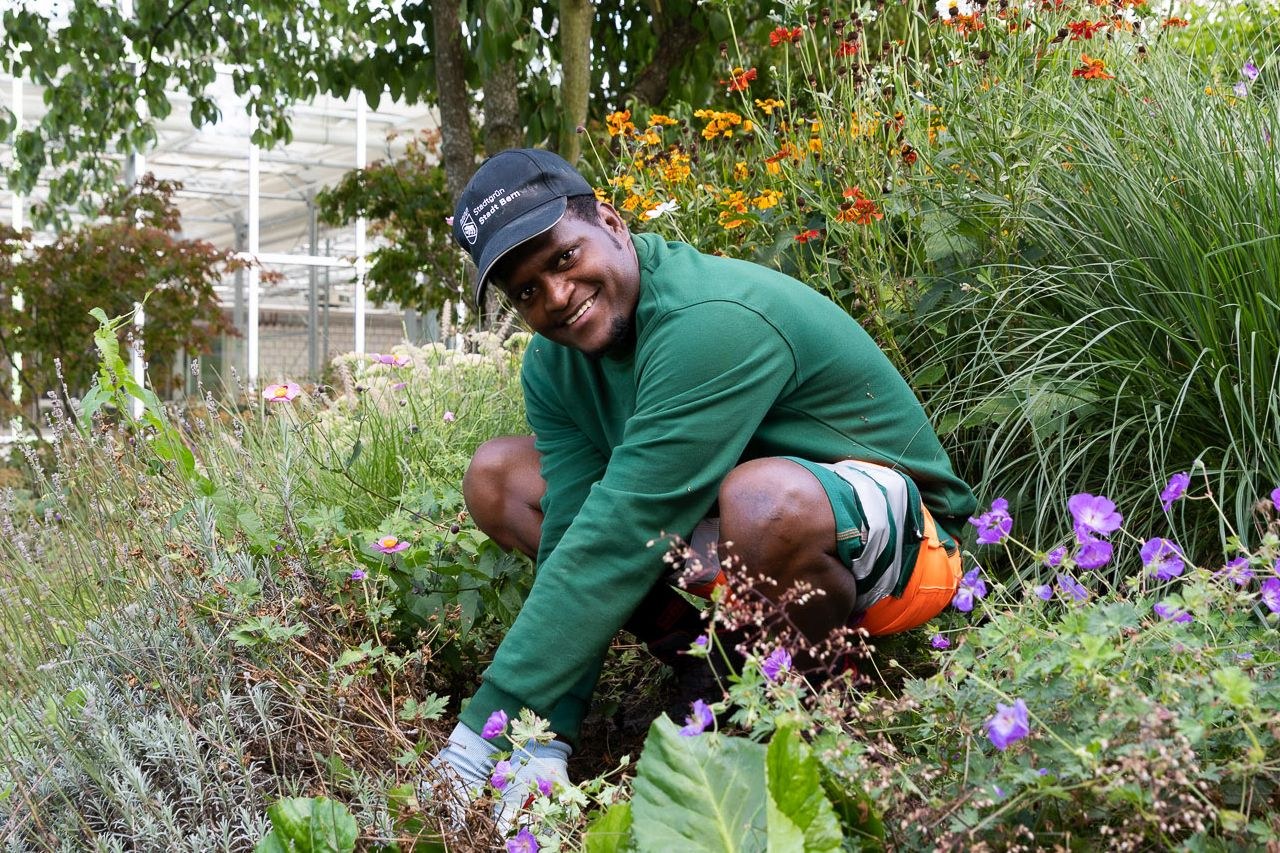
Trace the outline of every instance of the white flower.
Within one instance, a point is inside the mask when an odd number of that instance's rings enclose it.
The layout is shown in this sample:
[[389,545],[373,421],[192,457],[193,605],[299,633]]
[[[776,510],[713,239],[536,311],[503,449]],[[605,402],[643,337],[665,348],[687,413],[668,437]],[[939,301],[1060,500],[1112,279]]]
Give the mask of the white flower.
[[971,15],[975,12],[971,0],[936,0],[935,7],[938,15],[947,18],[951,18],[951,9],[955,7],[957,15]]
[[666,213],[678,210],[678,205],[672,198],[667,201],[660,203],[655,207],[644,212],[644,217],[651,220],[659,217]]

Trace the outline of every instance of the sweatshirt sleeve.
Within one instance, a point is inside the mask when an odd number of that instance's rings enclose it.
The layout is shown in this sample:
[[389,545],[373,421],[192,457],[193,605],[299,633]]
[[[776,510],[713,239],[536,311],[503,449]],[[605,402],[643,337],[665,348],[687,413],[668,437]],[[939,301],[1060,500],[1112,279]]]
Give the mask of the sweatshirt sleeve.
[[[554,550],[543,561],[528,599],[486,671],[482,685],[467,708],[462,720],[475,728],[499,707],[513,717],[526,707],[545,718],[582,675],[602,658],[610,641],[663,572],[662,551],[646,544],[665,532],[687,534],[709,508],[725,475],[734,467],[773,402],[795,382],[795,360],[789,344],[764,316],[733,302],[707,302],[679,309],[653,321],[653,331],[639,344],[635,412],[625,425],[623,440],[612,452],[602,479],[594,485]],[[575,739],[577,722],[561,723],[560,735]]]

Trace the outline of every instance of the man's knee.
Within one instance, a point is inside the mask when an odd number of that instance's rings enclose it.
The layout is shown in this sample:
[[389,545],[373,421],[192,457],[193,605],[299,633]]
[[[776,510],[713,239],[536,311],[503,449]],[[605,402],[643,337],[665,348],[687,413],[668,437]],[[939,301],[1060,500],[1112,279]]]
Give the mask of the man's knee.
[[532,438],[521,436],[501,436],[487,441],[480,445],[473,455],[463,479],[463,495],[468,511],[483,529],[485,523],[501,513],[504,505],[516,493],[527,491],[531,486],[525,482],[532,476],[539,479],[536,453],[533,449]]
[[741,535],[748,531],[758,531],[787,539],[819,537],[829,529],[834,537],[834,521],[827,496],[821,485],[811,473],[798,464],[782,458],[763,458],[744,463],[732,470],[721,484],[719,502],[722,530],[728,527]]

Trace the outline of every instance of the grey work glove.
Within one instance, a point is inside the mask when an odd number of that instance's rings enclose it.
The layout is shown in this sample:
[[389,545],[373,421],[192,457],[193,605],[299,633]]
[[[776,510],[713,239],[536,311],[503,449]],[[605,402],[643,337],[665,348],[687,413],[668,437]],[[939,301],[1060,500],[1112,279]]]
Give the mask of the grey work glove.
[[[451,733],[446,746],[431,761],[429,766],[441,783],[447,797],[446,806],[454,823],[460,826],[465,822],[466,807],[480,796],[488,782],[497,762],[498,749],[464,724],[459,723]],[[430,783],[436,780],[429,778],[424,784],[429,790],[436,787]]]
[[495,818],[501,832],[506,833],[510,830],[520,811],[526,807],[532,799],[540,794],[550,796],[557,786],[568,786],[567,761],[573,752],[570,745],[562,741],[554,740],[545,744],[532,742],[514,750],[509,766],[508,782],[502,789],[502,797],[495,809]]

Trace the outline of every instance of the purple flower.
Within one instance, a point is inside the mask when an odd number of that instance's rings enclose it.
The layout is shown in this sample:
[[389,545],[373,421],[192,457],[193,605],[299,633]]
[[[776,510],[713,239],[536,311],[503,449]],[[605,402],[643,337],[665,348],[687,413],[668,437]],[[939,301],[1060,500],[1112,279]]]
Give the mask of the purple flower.
[[985,583],[979,576],[982,567],[976,566],[965,574],[961,580],[959,587],[954,595],[951,603],[953,607],[963,612],[971,612],[975,601],[983,598],[988,593]]
[[1140,556],[1147,571],[1159,580],[1169,580],[1182,574],[1185,566],[1181,553],[1176,544],[1170,540],[1157,537],[1144,542],[1140,552]]
[[997,702],[997,710],[995,715],[986,721],[985,726],[988,737],[996,748],[1003,751],[1011,744],[1029,735],[1029,725],[1028,710],[1023,699],[1017,699],[1011,707]]
[[1186,472],[1174,473],[1160,494],[1163,511],[1168,513],[1173,503],[1182,497],[1190,483],[1190,475]]
[[776,681],[782,673],[790,670],[792,663],[792,657],[784,648],[779,647],[768,656],[761,665],[761,669],[767,680]]
[[507,853],[538,853],[540,848],[536,838],[529,829],[526,827],[521,829],[518,834],[506,842],[506,847]]
[[483,727],[481,734],[482,738],[489,740],[499,736],[505,731],[509,718],[504,710],[499,709],[492,712]]
[[693,642],[694,646],[704,649],[708,647],[709,641],[709,636],[704,634],[698,636]]
[[1081,493],[1068,498],[1068,508],[1074,520],[1074,528],[1078,541],[1082,544],[1096,536],[1108,536],[1121,526],[1124,517],[1116,511],[1115,504],[1107,498],[1086,493]]
[[1090,570],[1101,568],[1109,563],[1113,554],[1113,547],[1110,542],[1100,539],[1088,539],[1083,541],[1075,557],[1076,566],[1081,569]]
[[702,733],[706,728],[714,723],[714,716],[705,702],[699,699],[692,704],[692,712],[686,719],[686,725],[679,730],[678,734],[687,737],[695,736]]
[[934,634],[930,641],[933,648],[938,649],[948,649],[951,645],[951,641],[942,635],[940,634]]
[[1250,567],[1248,557],[1239,556],[1227,562],[1224,568],[1215,574],[1224,577],[1232,583],[1239,587],[1246,587],[1252,580],[1255,574]]
[[1280,578],[1272,577],[1262,582],[1260,599],[1272,613],[1280,613]]
[[504,791],[510,785],[514,778],[516,773],[515,768],[509,760],[503,760],[496,763],[489,781],[495,789],[500,792]]
[[1046,554],[1044,560],[1044,565],[1053,568],[1060,566],[1067,553],[1067,548],[1064,546],[1060,546],[1053,549]]
[[1271,492],[1270,497],[1273,506],[1276,510],[1280,510],[1280,486]]
[[356,581],[364,580],[367,576],[366,572],[361,569],[356,569],[351,572],[350,576],[351,580]]
[[1051,586],[1047,584],[1043,584],[1034,587],[1033,590],[1037,597],[1045,601],[1050,600],[1053,596],[1053,590]]
[[1260,73],[1260,69],[1252,60],[1246,61],[1246,62],[1242,68],[1242,75],[1250,82],[1256,81]]
[[550,798],[552,796],[554,788],[551,780],[540,777],[536,777],[535,780],[536,788],[542,796]]
[[1088,600],[1089,594],[1085,587],[1068,574],[1060,573],[1057,576],[1058,588],[1078,603]]
[[1008,501],[1004,498],[997,498],[992,502],[991,509],[976,518],[971,517],[967,520],[978,528],[977,543],[982,544],[997,544],[1010,534],[1013,522],[1011,517],[1008,513]]
[[1180,623],[1188,623],[1194,620],[1190,613],[1174,604],[1167,601],[1163,601],[1155,604],[1153,607],[1154,612],[1162,619]]
[[1233,85],[1233,93],[1240,98],[1245,98],[1248,94],[1248,86],[1246,82],[1242,81],[1239,81]]

